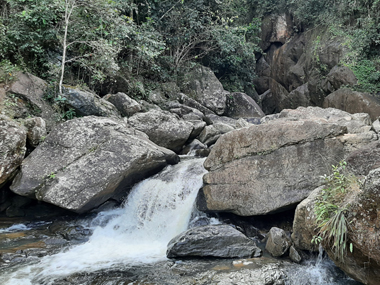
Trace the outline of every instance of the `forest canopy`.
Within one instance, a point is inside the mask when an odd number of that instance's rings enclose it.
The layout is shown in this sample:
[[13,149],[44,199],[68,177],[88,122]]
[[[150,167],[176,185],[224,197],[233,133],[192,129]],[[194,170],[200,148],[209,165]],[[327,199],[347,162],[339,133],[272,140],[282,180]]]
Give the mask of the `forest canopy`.
[[8,71],[19,69],[28,71],[53,83],[58,83],[62,70],[62,61],[65,66],[64,83],[72,85],[84,85],[98,92],[116,77],[121,76],[127,80],[131,92],[135,90],[141,76],[153,84],[172,80],[197,63],[211,67],[228,91],[241,91],[250,86],[255,75],[255,64],[257,56],[264,52],[259,48],[261,20],[268,15],[286,12],[293,17],[295,33],[322,26],[339,36],[346,37],[353,56],[345,63],[365,78],[370,70],[372,78],[367,78],[369,91],[379,79],[380,9],[380,0],[369,1],[364,0],[229,0],[28,0],[0,0],[0,64],[2,69]]

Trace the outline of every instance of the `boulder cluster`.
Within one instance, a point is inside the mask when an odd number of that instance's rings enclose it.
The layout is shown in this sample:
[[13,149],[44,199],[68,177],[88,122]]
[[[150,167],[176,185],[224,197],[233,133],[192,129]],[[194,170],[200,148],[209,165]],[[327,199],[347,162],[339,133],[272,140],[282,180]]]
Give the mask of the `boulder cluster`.
[[[287,256],[296,263],[302,262],[302,250],[318,250],[311,241],[316,232],[317,223],[314,209],[319,196],[324,188],[322,176],[331,172],[331,166],[345,160],[349,169],[361,182],[355,194],[351,196],[346,206],[349,210],[350,228],[348,238],[355,250],[348,252],[344,263],[337,257],[329,244],[323,244],[331,259],[349,275],[366,284],[377,284],[380,273],[380,244],[378,238],[380,226],[379,194],[380,156],[380,104],[374,97],[341,86],[354,86],[358,81],[349,69],[338,64],[343,52],[342,47],[331,41],[323,41],[316,51],[319,65],[326,68],[325,75],[315,72],[316,62],[308,55],[312,34],[292,36],[287,29],[290,20],[285,16],[264,21],[262,48],[268,52],[257,61],[258,76],[253,94],[226,91],[210,69],[199,65],[185,75],[182,83],[164,83],[159,90],[154,90],[143,100],[133,99],[122,91],[101,97],[91,92],[68,86],[63,87],[63,94],[52,96],[47,83],[31,74],[19,73],[13,83],[0,86],[0,212],[10,217],[23,215],[22,208],[32,200],[42,201],[76,213],[85,213],[98,207],[110,200],[121,202],[128,194],[132,184],[156,173],[169,164],[178,164],[181,155],[189,154],[207,157],[203,166],[209,171],[203,176],[204,186],[199,192],[196,203],[199,210],[214,214],[220,212],[249,217],[273,214],[296,208],[292,233],[272,227],[265,238],[267,251],[274,257]],[[167,254],[168,258],[191,257],[259,257],[263,252],[252,239],[243,234],[241,228],[228,225],[206,225],[190,229],[169,242]]]

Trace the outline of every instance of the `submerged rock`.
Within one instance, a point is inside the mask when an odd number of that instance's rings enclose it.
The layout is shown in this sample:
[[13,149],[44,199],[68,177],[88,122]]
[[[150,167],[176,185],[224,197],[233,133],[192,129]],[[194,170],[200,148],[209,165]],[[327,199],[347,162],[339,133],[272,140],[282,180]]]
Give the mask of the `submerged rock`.
[[174,164],[178,162],[178,156],[170,150],[157,146],[139,132],[122,122],[108,118],[88,116],[83,118],[74,119],[61,124],[52,131],[46,138],[22,163],[21,170],[14,180],[10,190],[20,195],[38,199],[78,213],[82,213],[98,206],[113,196],[127,193],[130,186],[147,175],[158,171],[168,164]]
[[171,258],[178,257],[219,257],[223,258],[242,257],[250,257],[254,256],[257,257],[261,255],[261,250],[256,246],[255,242],[250,239],[240,232],[232,227],[227,225],[211,225],[201,227],[193,228],[179,235],[171,240],[168,245],[167,253],[167,257]]

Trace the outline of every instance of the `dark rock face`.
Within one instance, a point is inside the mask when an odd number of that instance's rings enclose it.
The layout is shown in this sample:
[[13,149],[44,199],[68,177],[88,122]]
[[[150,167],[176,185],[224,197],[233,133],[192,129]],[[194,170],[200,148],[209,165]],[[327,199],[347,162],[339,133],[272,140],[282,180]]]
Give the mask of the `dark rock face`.
[[373,121],[377,119],[380,115],[380,100],[368,94],[354,91],[344,88],[336,91],[327,96],[324,101],[323,106],[325,108],[331,107],[346,111],[353,114],[356,113],[368,113]]
[[262,110],[252,98],[247,95],[243,93],[236,92],[227,96],[227,105],[225,115],[229,117],[236,118],[258,117],[260,118],[264,116],[264,114]]
[[261,36],[262,42],[261,40],[260,46],[264,51],[271,45],[269,44],[279,42],[283,44],[290,38],[293,32],[293,26],[290,15],[284,14],[283,15],[269,16],[265,17],[262,22],[261,31]]
[[38,199],[78,213],[82,213],[96,207],[115,195],[126,194],[130,186],[147,175],[158,171],[168,164],[178,163],[178,157],[171,151],[158,146],[147,139],[144,135],[122,122],[107,118],[89,116],[82,118],[71,120],[61,124],[52,131],[46,138],[22,163],[21,170],[14,180],[10,190],[20,195]]
[[230,226],[226,225],[214,225],[212,226],[206,226],[194,228],[180,234],[169,242],[167,252],[167,257],[171,258],[180,257],[218,257],[222,258],[245,257],[257,257],[261,255],[261,251],[253,241],[237,230]]
[[286,235],[285,231],[281,229],[276,227],[272,227],[269,232],[268,238],[265,249],[273,256],[275,257],[279,257],[285,255],[288,251],[290,247],[292,244],[291,239]]
[[24,158],[26,151],[26,132],[22,126],[16,122],[4,116],[0,116],[0,182],[0,186],[13,176],[14,172],[21,163]]
[[[325,97],[330,93],[345,85],[353,86],[358,82],[350,68],[342,66],[338,66],[338,64],[346,52],[342,39],[338,37],[332,38],[324,28],[317,28],[306,33],[295,34],[285,41],[279,39],[277,29],[274,29],[274,24],[281,16],[276,17],[278,18],[269,17],[263,20],[262,29],[262,46],[266,54],[258,59],[256,68],[258,76],[253,82],[258,93],[261,94],[262,101],[260,105],[265,114],[277,113],[286,108],[296,108],[300,106],[322,106]],[[285,35],[292,35],[292,25],[283,17],[282,29]],[[302,86],[304,86],[301,90],[296,90]]]
[[127,117],[131,116],[136,113],[140,111],[142,109],[141,105],[124,93],[120,92],[116,93],[118,94],[111,94],[107,95],[103,98],[111,103],[118,109],[122,116]]
[[67,99],[66,104],[74,109],[78,115],[85,116],[89,116],[93,115],[96,116],[111,117],[109,116],[119,117],[120,115],[118,111],[115,106],[111,103],[101,98],[97,95],[89,92],[83,91],[65,86],[63,92],[64,90],[64,97]]
[[177,116],[166,111],[150,110],[149,112],[143,113],[137,113],[128,119],[128,123],[133,127],[142,132],[148,135],[149,139],[160,146],[170,149],[176,152],[180,152],[183,146],[189,138],[193,130],[193,125],[186,121],[182,120]]
[[348,67],[344,66],[334,66],[330,71],[326,77],[326,79],[323,84],[324,84],[324,89],[326,93],[331,93],[339,89],[342,85],[349,86],[353,86],[357,84],[357,79],[354,74]]

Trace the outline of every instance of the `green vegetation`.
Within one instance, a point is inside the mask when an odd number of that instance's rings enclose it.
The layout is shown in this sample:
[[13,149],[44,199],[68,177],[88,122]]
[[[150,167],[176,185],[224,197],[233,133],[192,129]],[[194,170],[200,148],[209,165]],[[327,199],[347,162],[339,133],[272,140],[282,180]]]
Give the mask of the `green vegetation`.
[[99,93],[108,92],[115,80],[124,82],[123,86],[129,94],[142,98],[159,83],[178,80],[190,68],[197,64],[202,64],[211,68],[228,91],[243,91],[252,87],[252,80],[255,76],[255,55],[262,53],[258,46],[261,21],[266,15],[288,13],[293,16],[295,33],[320,27],[331,32],[331,37],[338,37],[347,50],[347,56],[340,61],[352,69],[359,81],[357,90],[375,93],[380,92],[380,0],[289,0],[168,0],[164,1],[146,0],[0,0],[0,69],[4,71],[0,81],[9,81],[12,73],[9,69],[17,68],[28,71],[58,86],[61,82],[72,86],[85,85]]
[[[350,224],[346,217],[349,210],[348,206],[345,206],[350,195],[355,191],[357,184],[355,177],[347,175],[345,167],[347,162],[343,161],[336,166],[332,165],[333,171],[331,175],[325,175],[324,178],[326,182],[326,188],[323,189],[315,205],[315,210],[318,234],[312,238],[312,243],[324,243],[329,246],[335,255],[339,260],[343,261],[347,251],[348,235],[350,228]],[[350,251],[353,252],[353,246],[350,242]]]
[[182,72],[196,63],[206,64],[214,69],[224,81],[233,86],[237,77],[241,86],[250,83],[254,75],[255,52],[258,44],[259,21],[249,16],[250,5],[248,0],[229,1],[218,1],[198,0],[194,1],[118,0],[0,0],[0,60],[8,62],[52,82],[72,85],[85,84],[91,89],[100,90],[106,85],[112,83],[116,77],[123,77],[127,84],[127,88],[133,90],[140,81],[139,76],[143,76],[148,81],[159,82],[172,81]]

